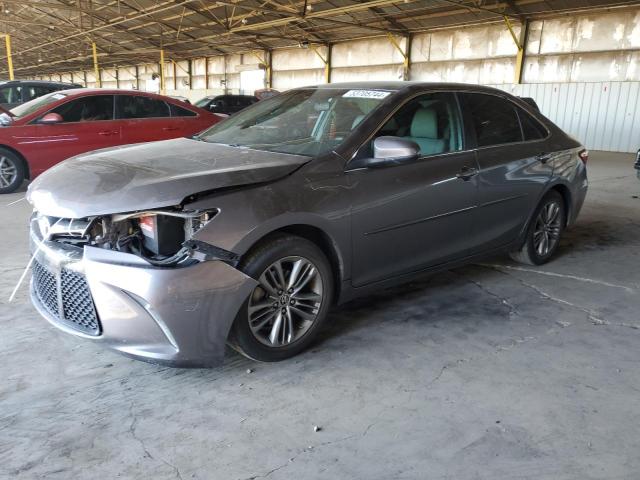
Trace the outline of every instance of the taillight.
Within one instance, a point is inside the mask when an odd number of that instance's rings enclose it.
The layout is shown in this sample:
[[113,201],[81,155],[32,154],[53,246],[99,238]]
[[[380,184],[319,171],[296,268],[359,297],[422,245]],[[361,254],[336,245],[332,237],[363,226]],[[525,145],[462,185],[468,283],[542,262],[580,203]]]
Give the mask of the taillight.
[[585,166],[587,163],[589,158],[589,154],[588,150],[584,149],[577,154]]

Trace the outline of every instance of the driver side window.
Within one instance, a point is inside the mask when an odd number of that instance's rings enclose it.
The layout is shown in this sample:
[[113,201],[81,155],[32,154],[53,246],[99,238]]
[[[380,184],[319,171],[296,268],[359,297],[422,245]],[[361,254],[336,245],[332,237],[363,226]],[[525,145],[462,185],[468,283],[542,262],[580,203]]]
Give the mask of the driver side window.
[[430,93],[413,98],[397,111],[376,134],[374,139],[381,136],[391,136],[398,137],[413,141],[419,145],[421,156],[437,155],[448,152],[458,151],[462,149],[462,130],[458,107],[454,95],[450,93]]
[[98,121],[113,120],[114,116],[114,100],[112,95],[92,95],[72,100],[53,109],[50,113],[58,113],[63,119],[64,123],[87,121]]

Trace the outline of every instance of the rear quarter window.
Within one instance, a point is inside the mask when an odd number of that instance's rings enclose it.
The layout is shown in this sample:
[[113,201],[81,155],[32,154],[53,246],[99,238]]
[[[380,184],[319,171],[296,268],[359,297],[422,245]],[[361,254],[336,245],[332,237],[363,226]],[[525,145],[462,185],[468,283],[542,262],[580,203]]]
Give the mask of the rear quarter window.
[[198,115],[194,112],[185,108],[169,103],[170,107],[171,115],[173,117],[193,117]]
[[547,137],[548,133],[545,127],[541,125],[539,121],[533,118],[532,116],[522,109],[518,108],[517,111],[520,120],[525,141],[539,140],[543,139]]

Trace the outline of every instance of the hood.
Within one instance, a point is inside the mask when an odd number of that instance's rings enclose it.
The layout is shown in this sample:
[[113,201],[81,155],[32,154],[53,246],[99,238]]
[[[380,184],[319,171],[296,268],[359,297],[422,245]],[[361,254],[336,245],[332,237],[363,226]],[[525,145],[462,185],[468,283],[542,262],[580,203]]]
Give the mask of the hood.
[[74,218],[161,208],[179,205],[189,195],[222,188],[272,181],[287,175],[309,161],[309,157],[239,148],[183,138],[101,150],[69,159],[57,165],[38,177],[29,187],[26,197],[36,210],[48,216]]

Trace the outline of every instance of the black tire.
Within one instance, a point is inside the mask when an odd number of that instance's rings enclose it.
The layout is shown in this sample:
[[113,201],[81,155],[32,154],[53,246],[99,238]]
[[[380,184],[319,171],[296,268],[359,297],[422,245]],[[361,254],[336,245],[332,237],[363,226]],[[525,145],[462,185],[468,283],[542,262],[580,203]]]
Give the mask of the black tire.
[[[530,265],[541,265],[548,262],[553,256],[557,250],[562,234],[566,225],[566,207],[563,197],[556,190],[552,190],[544,196],[533,215],[527,227],[526,239],[520,250],[510,253],[511,258],[518,262]],[[553,207],[557,208],[557,216],[554,217],[553,224],[547,224],[546,228],[542,224],[545,220],[545,216]],[[540,235],[545,236],[546,231],[547,238],[551,237],[548,248],[541,248]],[[542,234],[539,233],[542,227]]]
[[[274,302],[271,307],[262,307],[267,314],[260,317],[262,310],[257,310],[258,321],[252,323],[254,328],[269,316],[275,315],[263,329],[273,333],[276,318],[286,305],[289,312],[300,311],[299,307],[309,308],[301,302],[295,308],[292,302],[290,311],[287,303],[280,304],[284,297],[269,297],[269,293],[262,285],[257,288],[243,304],[234,321],[229,337],[230,346],[250,359],[263,362],[274,362],[292,357],[307,349],[315,339],[325,320],[333,302],[334,286],[333,274],[330,263],[320,248],[312,242],[301,237],[283,234],[273,236],[252,250],[241,263],[239,269],[249,276],[259,281],[265,272],[279,263],[287,278],[296,277],[292,273],[293,268],[287,270],[287,261],[292,262],[296,259],[306,261],[316,269],[312,282],[305,283],[321,289],[320,300],[317,308],[302,313],[314,312],[315,318],[308,326],[302,327],[309,322],[295,314],[287,325],[293,335],[301,335],[287,344],[277,345],[269,345],[265,343],[268,339],[259,339],[263,331],[254,333],[251,327],[249,309],[250,305],[258,305]],[[286,334],[286,327],[281,327],[283,338]],[[282,295],[289,301],[286,291]],[[286,316],[282,315],[282,322],[286,322]],[[291,301],[296,298],[292,292]]]
[[[9,150],[0,147],[0,194],[6,194],[11,193],[18,189],[22,184],[25,178],[25,170],[23,161],[16,154]],[[6,178],[10,175],[10,179]]]

